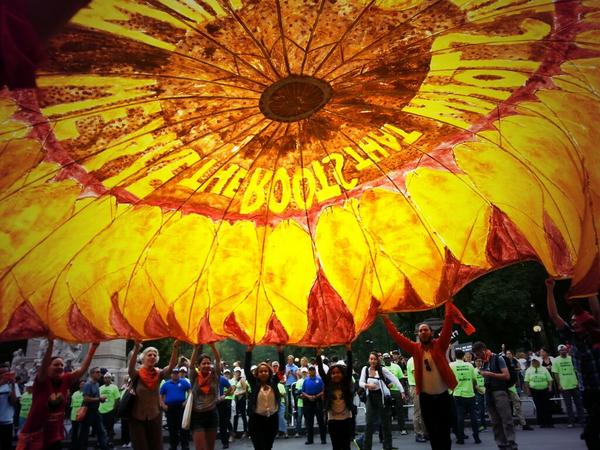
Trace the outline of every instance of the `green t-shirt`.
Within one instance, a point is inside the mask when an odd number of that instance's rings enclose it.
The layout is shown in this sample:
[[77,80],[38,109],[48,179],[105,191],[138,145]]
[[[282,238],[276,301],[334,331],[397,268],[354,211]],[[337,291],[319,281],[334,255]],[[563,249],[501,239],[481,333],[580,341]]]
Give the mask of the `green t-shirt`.
[[[388,366],[386,366],[387,369],[400,380],[404,377],[403,371],[402,370],[400,366],[394,363],[392,363]],[[389,387],[390,391],[400,391],[400,390],[394,383],[390,389]]]
[[284,405],[286,402],[286,394],[285,385],[281,383],[278,383],[278,390],[280,394],[280,404]]
[[107,385],[109,386],[103,385],[99,387],[100,395],[106,397],[106,401],[99,404],[99,414],[105,414],[110,412],[115,409],[116,401],[120,399],[120,392],[117,386],[113,384]]
[[475,374],[476,382],[479,393],[485,393],[485,380],[483,376],[480,373],[479,369],[475,369]]
[[567,390],[577,388],[578,384],[578,380],[575,372],[571,357],[567,355],[566,357],[560,357],[554,358],[552,366],[552,372],[558,374],[561,388]]
[[235,389],[237,385],[238,382],[233,378],[227,380],[230,382],[230,386],[235,388],[231,391],[231,394],[226,396],[225,397],[226,400],[234,400],[235,396]]
[[[296,392],[301,392],[304,381],[304,379],[302,378],[295,383],[296,388]],[[302,396],[298,396],[297,401],[297,407],[303,407],[303,400]]]
[[407,377],[409,385],[410,386],[416,386],[416,384],[414,374],[414,358],[411,357],[407,362]]
[[76,421],[77,411],[82,405],[83,403],[83,394],[81,390],[78,390],[72,394],[71,397],[71,411],[70,420],[72,421]]
[[546,368],[540,366],[537,369],[533,367],[528,368],[525,373],[525,377],[524,381],[529,384],[529,388],[539,390],[548,389],[548,388],[552,381],[551,375]]
[[19,417],[22,418],[27,418],[29,412],[31,408],[32,402],[32,393],[24,392],[20,398],[19,397],[20,404],[20,408]]
[[457,360],[449,364],[455,375],[458,383],[452,394],[456,397],[471,398],[475,396],[474,387],[473,383],[476,382],[476,376],[475,369],[472,365],[461,360]]

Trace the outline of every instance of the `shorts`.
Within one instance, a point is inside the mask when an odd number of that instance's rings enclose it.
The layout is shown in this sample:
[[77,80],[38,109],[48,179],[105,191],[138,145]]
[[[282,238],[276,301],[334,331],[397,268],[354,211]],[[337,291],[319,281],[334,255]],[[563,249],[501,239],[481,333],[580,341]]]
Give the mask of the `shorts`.
[[218,413],[216,408],[208,411],[198,412],[192,411],[190,429],[190,431],[194,432],[211,431],[216,431],[218,428]]

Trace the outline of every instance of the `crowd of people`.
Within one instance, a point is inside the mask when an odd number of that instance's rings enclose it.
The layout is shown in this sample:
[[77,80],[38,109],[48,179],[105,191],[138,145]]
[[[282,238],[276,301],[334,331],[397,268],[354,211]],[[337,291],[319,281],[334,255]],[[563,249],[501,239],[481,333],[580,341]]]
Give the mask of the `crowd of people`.
[[[315,443],[315,435],[322,445],[330,441],[334,450],[349,450],[353,441],[363,450],[371,450],[376,435],[386,450],[393,450],[392,421],[396,419],[401,436],[407,434],[408,406],[413,408],[412,420],[416,442],[429,443],[432,449],[450,449],[453,442],[460,445],[470,438],[465,432],[465,418],[469,419],[473,443],[481,443],[481,434],[490,423],[495,441],[500,449],[517,449],[516,430],[532,431],[523,414],[522,401],[530,397],[535,405],[536,423],[540,428],[554,427],[553,414],[563,401],[570,427],[582,425],[582,436],[589,449],[600,449],[600,350],[598,332],[600,309],[596,296],[589,299],[590,312],[577,305],[569,323],[559,316],[555,303],[552,280],[547,281],[547,309],[563,341],[553,357],[547,349],[516,354],[503,346],[496,354],[479,341],[466,351],[450,346],[453,325],[458,324],[469,334],[475,330],[451,302],[447,303],[444,324],[437,335],[428,323],[418,324],[416,341],[403,335],[387,317],[384,325],[399,348],[386,353],[372,352],[364,365],[353,361],[351,345],[347,345],[345,358],[325,358],[318,348],[313,359],[284,356],[283,347],[278,345],[278,360],[252,363],[253,346],[248,346],[244,362],[223,363],[215,344],[210,344],[212,356],[201,353],[202,346],[196,346],[190,359],[179,355],[179,342],[175,342],[167,367],[159,369],[159,351],[136,342],[130,357],[127,382],[118,388],[108,370],[90,366],[98,344],[92,344],[80,367],[66,372],[62,358],[53,356],[53,343],[51,339],[34,380],[21,385],[13,379],[8,364],[0,365],[0,450],[13,448],[14,432],[18,432],[17,449],[59,449],[67,439],[72,450],[87,449],[91,431],[100,450],[120,445],[137,449],[162,449],[165,426],[171,450],[189,450],[191,441],[197,450],[214,450],[218,440],[225,450],[233,439],[250,438],[256,450],[272,450],[275,439],[304,436],[306,445]],[[357,435],[356,422],[358,408],[365,408],[365,432]],[[120,420],[120,442],[116,442],[115,423]]]

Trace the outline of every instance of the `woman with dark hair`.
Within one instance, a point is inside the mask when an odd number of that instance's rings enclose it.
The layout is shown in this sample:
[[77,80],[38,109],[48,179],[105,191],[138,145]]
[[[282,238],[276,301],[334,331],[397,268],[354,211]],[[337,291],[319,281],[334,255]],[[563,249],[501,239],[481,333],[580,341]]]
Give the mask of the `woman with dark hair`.
[[353,409],[354,385],[352,377],[352,355],[351,344],[346,344],[347,354],[345,364],[339,362],[331,366],[326,374],[324,369],[320,349],[317,350],[317,360],[319,373],[325,385],[324,392],[324,409],[327,415],[327,424],[333,448],[333,450],[349,450],[352,439],[353,441],[355,426],[355,417]]
[[391,394],[388,386],[395,385],[403,394],[404,390],[398,378],[394,375],[385,367],[380,364],[378,353],[371,352],[369,358],[369,365],[362,368],[359,382],[359,386],[365,389],[367,395],[366,408],[366,424],[365,437],[363,445],[363,450],[371,450],[372,444],[372,436],[375,430],[375,425],[380,419],[383,433],[383,450],[392,450],[391,417]]
[[60,449],[64,436],[64,422],[67,398],[69,393],[70,387],[86,373],[99,343],[91,344],[87,354],[79,369],[68,373],[64,373],[64,362],[62,358],[56,356],[52,357],[54,342],[50,337],[47,349],[37,373],[33,386],[33,393],[31,409],[20,434],[17,449],[21,450],[50,449]]
[[202,346],[196,346],[191,359],[191,373],[190,377],[192,384],[193,405],[192,410],[190,428],[193,434],[193,439],[196,450],[214,450],[219,422],[217,407],[217,403],[219,398],[219,387],[221,372],[221,362],[220,355],[214,343],[210,344],[215,360],[214,368],[211,359],[208,355],[202,354],[198,357],[196,356]]
[[154,347],[146,347],[142,353],[142,364],[139,370],[136,369],[137,357],[141,347],[141,342],[137,341],[135,345],[129,361],[128,372],[132,382],[136,384],[135,390],[136,396],[131,413],[128,419],[131,443],[136,450],[162,449],[162,416],[160,406],[160,397],[159,393],[160,381],[170,375],[177,361],[179,349],[179,341],[174,342],[169,365],[161,370],[156,365],[159,360],[158,350]]
[[271,450],[278,431],[278,410],[280,406],[280,394],[278,386],[280,377],[284,375],[285,367],[285,361],[282,344],[277,346],[279,363],[279,374],[273,372],[271,365],[265,362],[261,362],[257,365],[255,374],[251,371],[253,344],[247,348],[245,360],[245,371],[248,383],[251,389],[248,399],[249,422],[248,427],[250,436],[255,450]]

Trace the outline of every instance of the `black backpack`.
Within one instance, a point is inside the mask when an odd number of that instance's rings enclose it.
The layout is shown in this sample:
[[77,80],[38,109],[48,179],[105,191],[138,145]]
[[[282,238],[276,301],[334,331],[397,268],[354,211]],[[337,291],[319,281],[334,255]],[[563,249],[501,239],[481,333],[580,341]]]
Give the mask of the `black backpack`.
[[516,370],[514,365],[510,360],[509,358],[503,355],[501,356],[504,360],[508,370],[510,376],[510,380],[506,381],[507,387],[508,388],[515,386],[519,378],[517,370]]

